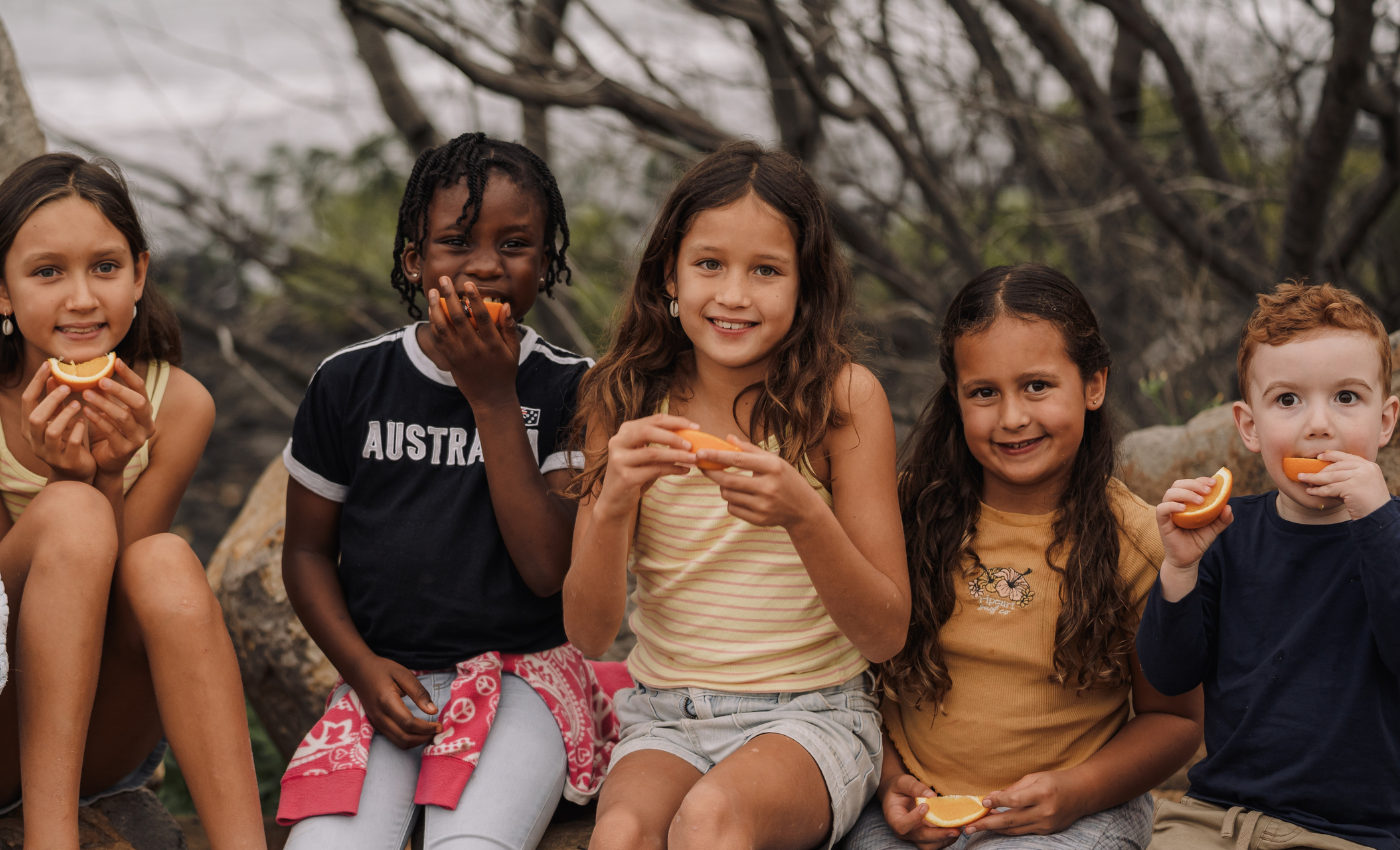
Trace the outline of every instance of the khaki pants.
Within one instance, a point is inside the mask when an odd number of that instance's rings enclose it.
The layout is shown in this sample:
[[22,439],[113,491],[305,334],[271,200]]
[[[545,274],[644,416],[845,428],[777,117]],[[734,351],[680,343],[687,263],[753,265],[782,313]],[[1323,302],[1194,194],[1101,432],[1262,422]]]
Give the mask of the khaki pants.
[[1157,800],[1152,841],[1149,850],[1281,850],[1285,848],[1312,848],[1316,850],[1370,850],[1364,846],[1334,836],[1312,832],[1289,822],[1240,807],[1225,809],[1187,796],[1181,803]]

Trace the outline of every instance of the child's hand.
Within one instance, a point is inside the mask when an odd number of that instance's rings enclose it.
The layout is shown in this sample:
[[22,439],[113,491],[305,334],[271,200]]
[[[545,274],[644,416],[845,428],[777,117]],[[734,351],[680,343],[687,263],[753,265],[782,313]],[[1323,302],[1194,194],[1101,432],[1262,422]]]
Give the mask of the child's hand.
[[1217,519],[1207,526],[1194,530],[1181,528],[1172,521],[1171,515],[1203,503],[1216,482],[1213,478],[1204,477],[1192,479],[1177,480],[1166,492],[1156,510],[1157,520],[1166,552],[1163,568],[1190,569],[1194,568],[1214,540],[1233,520],[1232,509],[1228,504]]
[[82,413],[89,425],[91,437],[90,450],[98,470],[101,474],[120,476],[131,459],[156,432],[143,380],[121,360],[116,359],[116,374],[120,382],[107,377],[99,382],[100,390],[85,390],[82,395],[85,406]]
[[1007,835],[1051,834],[1060,832],[1088,813],[1084,811],[1077,791],[1067,771],[1049,771],[1027,775],[1007,788],[987,794],[982,804],[993,809],[1006,807],[1008,811],[992,813],[964,829],[968,835],[978,832],[994,832]]
[[703,449],[696,453],[697,459],[711,461],[753,472],[751,476],[720,470],[701,470],[705,475],[720,486],[721,495],[729,504],[729,514],[758,526],[780,526],[790,531],[818,511],[830,512],[808,480],[794,467],[774,454],[759,448],[734,435],[727,435],[726,440],[741,447],[741,451],[723,451]]
[[[477,287],[471,283],[464,283],[462,296],[449,276],[439,278],[438,288],[428,291],[430,329],[435,343],[449,362],[454,380],[472,406],[496,402],[517,406],[515,383],[520,347],[515,318],[511,314],[509,305],[502,306],[500,326],[492,322]],[[468,318],[465,306],[470,308],[477,325]]]
[[1380,466],[1359,456],[1333,450],[1319,454],[1318,459],[1330,462],[1330,466],[1316,473],[1299,473],[1298,481],[1308,485],[1307,493],[1312,496],[1337,498],[1343,501],[1352,520],[1361,519],[1387,503],[1392,499]]
[[373,728],[401,749],[409,749],[427,743],[443,729],[440,723],[418,718],[404,705],[402,698],[407,695],[424,714],[435,715],[438,711],[427,691],[412,673],[400,664],[379,656],[371,656],[343,675],[359,698]]
[[958,829],[931,826],[923,819],[928,810],[926,805],[915,803],[916,798],[935,796],[934,792],[911,775],[905,773],[893,782],[881,801],[883,814],[889,827],[904,840],[913,844],[921,850],[939,850],[950,845],[961,836]]
[[51,480],[70,480],[91,483],[96,473],[96,464],[87,446],[85,422],[80,415],[82,405],[73,395],[71,389],[52,378],[49,364],[45,360],[22,395],[23,436],[36,456],[52,469]]
[[642,494],[662,475],[684,475],[689,473],[689,466],[697,461],[689,443],[674,432],[680,429],[697,429],[698,425],[684,418],[672,415],[656,414],[623,423],[616,434],[608,442],[608,462],[596,512],[607,507],[618,508],[629,515],[634,512]]

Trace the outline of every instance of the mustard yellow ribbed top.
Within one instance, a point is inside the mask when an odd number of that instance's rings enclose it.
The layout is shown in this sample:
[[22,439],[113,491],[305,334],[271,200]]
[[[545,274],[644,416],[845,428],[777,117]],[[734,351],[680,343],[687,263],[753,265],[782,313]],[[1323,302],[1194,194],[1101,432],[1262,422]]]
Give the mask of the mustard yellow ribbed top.
[[[1053,539],[1053,514],[1035,516],[1006,513],[982,505],[974,545],[984,568],[958,580],[956,609],[939,634],[952,685],[939,716],[927,704],[918,710],[887,696],[882,707],[885,724],[908,770],[940,794],[983,794],[1007,787],[1029,773],[1070,768],[1084,762],[1117,732],[1129,717],[1130,686],[1081,692],[1052,682],[1055,627],[1061,608],[1062,575],[1047,565],[1044,552]],[[1153,507],[1134,496],[1120,481],[1110,482],[1112,501],[1122,521],[1120,569],[1140,616],[1164,555]]]

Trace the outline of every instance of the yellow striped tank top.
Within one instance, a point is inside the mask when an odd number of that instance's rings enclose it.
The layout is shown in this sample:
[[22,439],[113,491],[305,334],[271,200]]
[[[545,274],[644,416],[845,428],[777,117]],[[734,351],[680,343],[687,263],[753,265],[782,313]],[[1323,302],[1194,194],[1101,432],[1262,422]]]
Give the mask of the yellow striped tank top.
[[[801,692],[838,685],[864,671],[869,664],[833,622],[820,599],[785,529],[760,527],[731,516],[717,485],[694,468],[686,476],[663,476],[642,496],[630,566],[636,578],[635,609],[629,621],[638,641],[628,660],[630,674],[645,685],[664,688],[695,687],[734,692]],[[830,507],[833,503],[831,495],[803,464],[803,475]],[[765,449],[777,451],[776,441],[770,440]]]
[[[6,444],[3,429],[0,427],[0,496],[12,521],[17,521],[27,506],[47,483],[47,479],[23,466],[14,456]],[[151,361],[145,380],[148,397],[151,401],[153,419],[158,412],[168,381],[170,370],[170,363],[163,361]],[[149,463],[149,442],[142,446],[126,467],[123,474],[123,490],[127,493]]]

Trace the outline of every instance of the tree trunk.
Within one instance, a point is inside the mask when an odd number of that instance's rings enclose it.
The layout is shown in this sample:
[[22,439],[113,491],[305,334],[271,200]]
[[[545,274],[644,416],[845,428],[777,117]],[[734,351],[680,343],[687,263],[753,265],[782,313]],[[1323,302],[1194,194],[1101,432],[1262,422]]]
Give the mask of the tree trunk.
[[4,179],[16,166],[46,151],[45,139],[33,111],[15,55],[2,21],[0,21],[0,179]]

